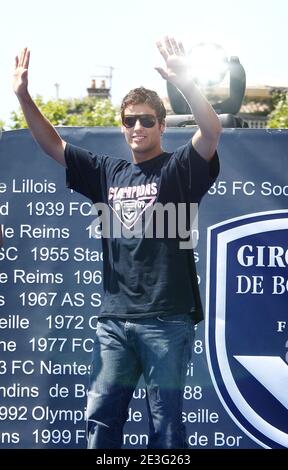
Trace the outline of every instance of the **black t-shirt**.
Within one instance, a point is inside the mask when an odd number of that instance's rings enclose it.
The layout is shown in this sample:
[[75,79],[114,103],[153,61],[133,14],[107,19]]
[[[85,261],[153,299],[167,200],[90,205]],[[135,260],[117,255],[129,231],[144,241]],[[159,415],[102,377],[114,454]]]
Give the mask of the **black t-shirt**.
[[[193,252],[193,249],[180,249],[179,235],[168,236],[167,219],[161,219],[166,228],[160,237],[156,237],[155,225],[149,236],[143,236],[143,221],[146,215],[158,205],[173,204],[176,208],[180,203],[190,207],[190,203],[198,203],[215,180],[219,172],[219,164],[217,152],[209,163],[197,153],[190,140],[186,145],[180,147],[173,153],[163,153],[150,160],[137,164],[107,156],[99,156],[81,148],[67,144],[65,152],[67,167],[67,186],[72,189],[86,196],[94,203],[104,203],[108,210],[109,224],[113,220],[118,222],[118,228],[115,235],[110,226],[109,235],[102,236],[103,252],[104,296],[99,316],[105,316],[131,319],[155,316],[161,314],[191,313],[196,323],[203,318]],[[119,225],[125,235],[119,236]],[[190,208],[186,219],[189,223]],[[134,236],[126,235],[134,230]],[[142,233],[139,237],[139,222]]]

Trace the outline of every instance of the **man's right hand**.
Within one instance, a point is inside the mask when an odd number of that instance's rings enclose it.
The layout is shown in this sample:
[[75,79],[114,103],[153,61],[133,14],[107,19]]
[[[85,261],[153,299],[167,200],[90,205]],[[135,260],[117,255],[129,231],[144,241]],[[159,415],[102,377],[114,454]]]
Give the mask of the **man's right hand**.
[[49,155],[66,168],[66,163],[64,154],[66,143],[60,136],[51,123],[44,116],[31,97],[28,91],[28,72],[30,55],[30,51],[25,47],[16,58],[15,63],[15,68],[13,80],[13,88],[17,96],[29,128],[33,136],[45,153]]
[[13,89],[17,96],[22,96],[27,93],[28,87],[28,72],[30,55],[30,51],[25,47],[21,52],[15,59],[15,66],[13,84]]

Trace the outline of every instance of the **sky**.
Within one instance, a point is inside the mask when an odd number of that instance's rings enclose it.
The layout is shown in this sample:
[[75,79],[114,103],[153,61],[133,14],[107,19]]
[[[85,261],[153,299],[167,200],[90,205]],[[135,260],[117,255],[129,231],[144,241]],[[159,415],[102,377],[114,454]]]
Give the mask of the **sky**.
[[198,0],[58,0],[11,0],[6,2],[2,0],[0,12],[0,118],[8,124],[11,111],[18,109],[18,103],[12,89],[12,79],[15,55],[26,45],[31,51],[29,74],[29,89],[32,96],[41,95],[47,100],[56,98],[57,90],[55,83],[59,84],[58,93],[60,98],[85,97],[92,77],[99,74],[99,66],[113,67],[111,96],[113,104],[119,105],[123,97],[130,89],[141,85],[154,89],[163,97],[167,95],[165,82],[155,70],[154,66],[164,66],[163,60],[154,43],[168,34],[182,41],[187,51],[198,42],[213,42],[222,45],[228,56],[238,56],[246,71],[247,85],[288,86],[287,37],[288,0]]

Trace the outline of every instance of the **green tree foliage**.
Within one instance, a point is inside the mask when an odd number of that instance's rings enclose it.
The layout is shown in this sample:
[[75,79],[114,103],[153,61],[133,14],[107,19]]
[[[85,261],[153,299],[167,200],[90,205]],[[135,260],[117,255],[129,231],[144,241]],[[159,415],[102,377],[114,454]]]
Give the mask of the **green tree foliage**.
[[4,129],[5,123],[4,121],[0,119],[0,130],[3,129]]
[[273,111],[270,113],[269,118],[267,125],[267,127],[272,128],[288,128],[288,93],[281,93],[283,94],[278,94],[278,100]]
[[[86,97],[82,99],[66,99],[52,100],[45,102],[41,96],[36,96],[35,102],[43,114],[53,125],[66,126],[120,126],[120,118],[116,109],[114,108],[109,99]],[[27,124],[21,109],[17,111],[13,111],[11,115],[11,129],[27,128]]]

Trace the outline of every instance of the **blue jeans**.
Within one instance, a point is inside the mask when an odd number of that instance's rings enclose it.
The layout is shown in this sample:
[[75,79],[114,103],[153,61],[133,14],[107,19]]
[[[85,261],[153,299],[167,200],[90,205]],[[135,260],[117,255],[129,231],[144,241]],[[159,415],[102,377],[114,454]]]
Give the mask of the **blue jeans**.
[[142,373],[146,383],[149,425],[149,448],[163,449],[182,448],[187,448],[185,428],[182,422],[183,394],[185,383],[187,364],[191,356],[192,346],[194,335],[194,322],[189,314],[179,314],[127,321],[110,318],[102,318],[98,321],[87,406],[88,430],[88,449],[120,449],[122,445],[122,438],[123,428],[127,418],[128,406],[139,379]]

